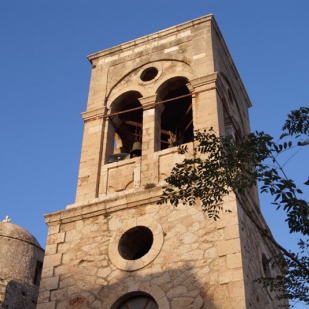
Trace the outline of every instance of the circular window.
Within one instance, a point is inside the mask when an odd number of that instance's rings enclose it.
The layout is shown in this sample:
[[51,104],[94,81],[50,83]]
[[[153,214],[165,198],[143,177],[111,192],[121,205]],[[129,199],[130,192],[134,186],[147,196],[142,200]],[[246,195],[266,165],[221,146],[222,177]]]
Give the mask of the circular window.
[[120,228],[116,224],[114,233],[110,240],[108,251],[109,256],[111,261],[117,268],[128,271],[134,271],[144,267],[154,260],[160,252],[164,241],[162,226],[150,217],[144,216],[142,217],[128,219]]
[[140,258],[147,254],[151,247],[153,243],[153,235],[150,229],[144,226],[137,226],[130,229],[123,234],[120,239],[118,246],[118,251],[122,258],[129,260],[135,260]]
[[140,78],[141,80],[145,82],[153,80],[158,74],[158,69],[154,67],[150,67],[146,69],[141,73]]

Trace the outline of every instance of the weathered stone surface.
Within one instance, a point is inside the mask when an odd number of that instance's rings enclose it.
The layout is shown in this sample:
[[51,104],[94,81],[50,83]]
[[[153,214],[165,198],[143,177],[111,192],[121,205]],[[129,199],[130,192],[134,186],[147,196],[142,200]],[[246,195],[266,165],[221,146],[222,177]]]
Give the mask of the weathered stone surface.
[[43,303],[41,303],[36,306],[36,309],[54,309],[56,308],[56,304],[55,301],[51,301],[53,302]]
[[233,240],[220,241],[218,244],[218,256],[221,256],[235,253],[240,252],[240,240],[238,239],[231,239]]
[[239,253],[235,253],[227,255],[227,267],[230,268],[238,268],[242,267],[242,262],[241,253],[237,252]]
[[64,242],[65,237],[65,233],[64,232],[62,233],[57,233],[49,235],[47,239],[47,245],[57,244],[60,243]]
[[59,281],[59,277],[53,277],[49,278],[43,278],[40,285],[42,290],[47,290],[49,291],[54,290],[58,288]]
[[62,254],[63,253],[58,253],[56,254],[48,255],[44,257],[44,268],[48,268],[59,265],[61,264]]

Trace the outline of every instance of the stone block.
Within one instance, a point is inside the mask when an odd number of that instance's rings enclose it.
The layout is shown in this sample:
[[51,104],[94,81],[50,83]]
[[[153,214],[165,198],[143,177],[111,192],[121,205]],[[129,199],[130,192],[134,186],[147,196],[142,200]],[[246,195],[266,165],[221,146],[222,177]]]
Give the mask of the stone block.
[[173,298],[171,302],[171,309],[187,308],[193,301],[193,299],[188,297],[179,297],[177,298]]
[[229,294],[230,297],[243,297],[245,295],[244,282],[242,281],[234,281],[236,282],[231,282],[228,284]]
[[242,267],[242,257],[241,253],[236,253],[232,254],[228,254],[226,258],[227,258],[227,267],[230,268],[237,268]]
[[50,278],[43,278],[41,281],[40,286],[43,291],[47,291],[56,290],[58,288],[59,282],[59,277],[54,277]]
[[240,240],[238,239],[232,239],[230,240],[222,241],[218,242],[218,256],[222,256],[235,253],[240,252],[241,247],[240,246]]
[[217,257],[218,256],[217,252],[217,248],[216,247],[212,247],[204,251],[204,258],[209,259],[213,259]]
[[162,297],[164,298],[159,299],[158,302],[157,302],[160,309],[170,309],[169,301],[168,301],[166,297]]
[[43,263],[44,268],[47,268],[59,265],[61,264],[62,254],[63,253],[57,253],[59,254],[48,255],[50,256],[45,256],[44,261],[44,265]]
[[61,225],[61,232],[65,232],[69,230],[75,229],[76,227],[76,221],[72,222],[64,224]]
[[53,273],[54,267],[44,267],[42,271],[42,278],[48,278],[53,276]]
[[65,238],[65,232],[61,232],[63,233],[60,233],[48,235],[47,241],[47,245],[55,244],[64,242]]
[[226,240],[230,239],[239,238],[240,236],[239,230],[239,226],[238,224],[236,225],[229,225],[224,228],[224,235]]
[[45,251],[45,255],[49,255],[56,254],[57,252],[57,244],[48,244],[50,245],[46,245]]
[[50,225],[49,228],[48,232],[51,236],[51,234],[55,234],[59,232],[59,226],[60,228],[59,224],[55,225]]

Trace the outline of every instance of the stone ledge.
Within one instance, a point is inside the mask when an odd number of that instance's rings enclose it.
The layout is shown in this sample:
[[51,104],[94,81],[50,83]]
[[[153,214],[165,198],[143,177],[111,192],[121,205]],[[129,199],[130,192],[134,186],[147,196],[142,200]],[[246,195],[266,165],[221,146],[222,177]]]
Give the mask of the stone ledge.
[[[144,190],[146,189],[133,190],[129,193],[119,193],[107,196],[108,197],[94,199],[83,205],[69,205],[67,209],[49,214],[45,216],[46,224],[50,226],[55,224],[59,224],[71,222],[76,221],[83,219],[101,215],[105,216],[113,212],[126,209],[131,208],[142,206],[149,204],[155,204],[158,200],[158,191],[162,190],[161,186],[154,187],[156,188]],[[140,200],[136,201],[136,197],[137,193],[139,195],[139,199]]]

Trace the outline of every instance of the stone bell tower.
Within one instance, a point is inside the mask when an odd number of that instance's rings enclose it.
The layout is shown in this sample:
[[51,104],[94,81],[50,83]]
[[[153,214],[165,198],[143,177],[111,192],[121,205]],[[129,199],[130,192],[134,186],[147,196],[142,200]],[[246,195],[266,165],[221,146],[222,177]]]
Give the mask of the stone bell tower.
[[[193,132],[211,127],[222,134],[227,134],[236,139],[250,132],[248,110],[251,103],[222,36],[213,16],[208,15],[99,52],[88,57],[92,67],[92,72],[87,109],[82,115],[84,122],[84,132],[76,198],[75,203],[58,212],[45,216],[49,229],[40,290],[38,309],[83,308],[121,309],[126,308],[194,309],[203,308],[229,309],[256,308],[278,308],[277,302],[270,292],[253,283],[254,279],[272,270],[263,269],[262,259],[270,256],[276,251],[262,237],[233,196],[226,199],[227,207],[233,212],[225,214],[217,222],[207,218],[200,207],[157,205],[164,181],[174,165],[185,158],[177,152],[177,145],[186,144],[189,150],[188,157],[193,150]],[[246,205],[266,230],[266,224],[260,214],[256,191],[250,190]]]

